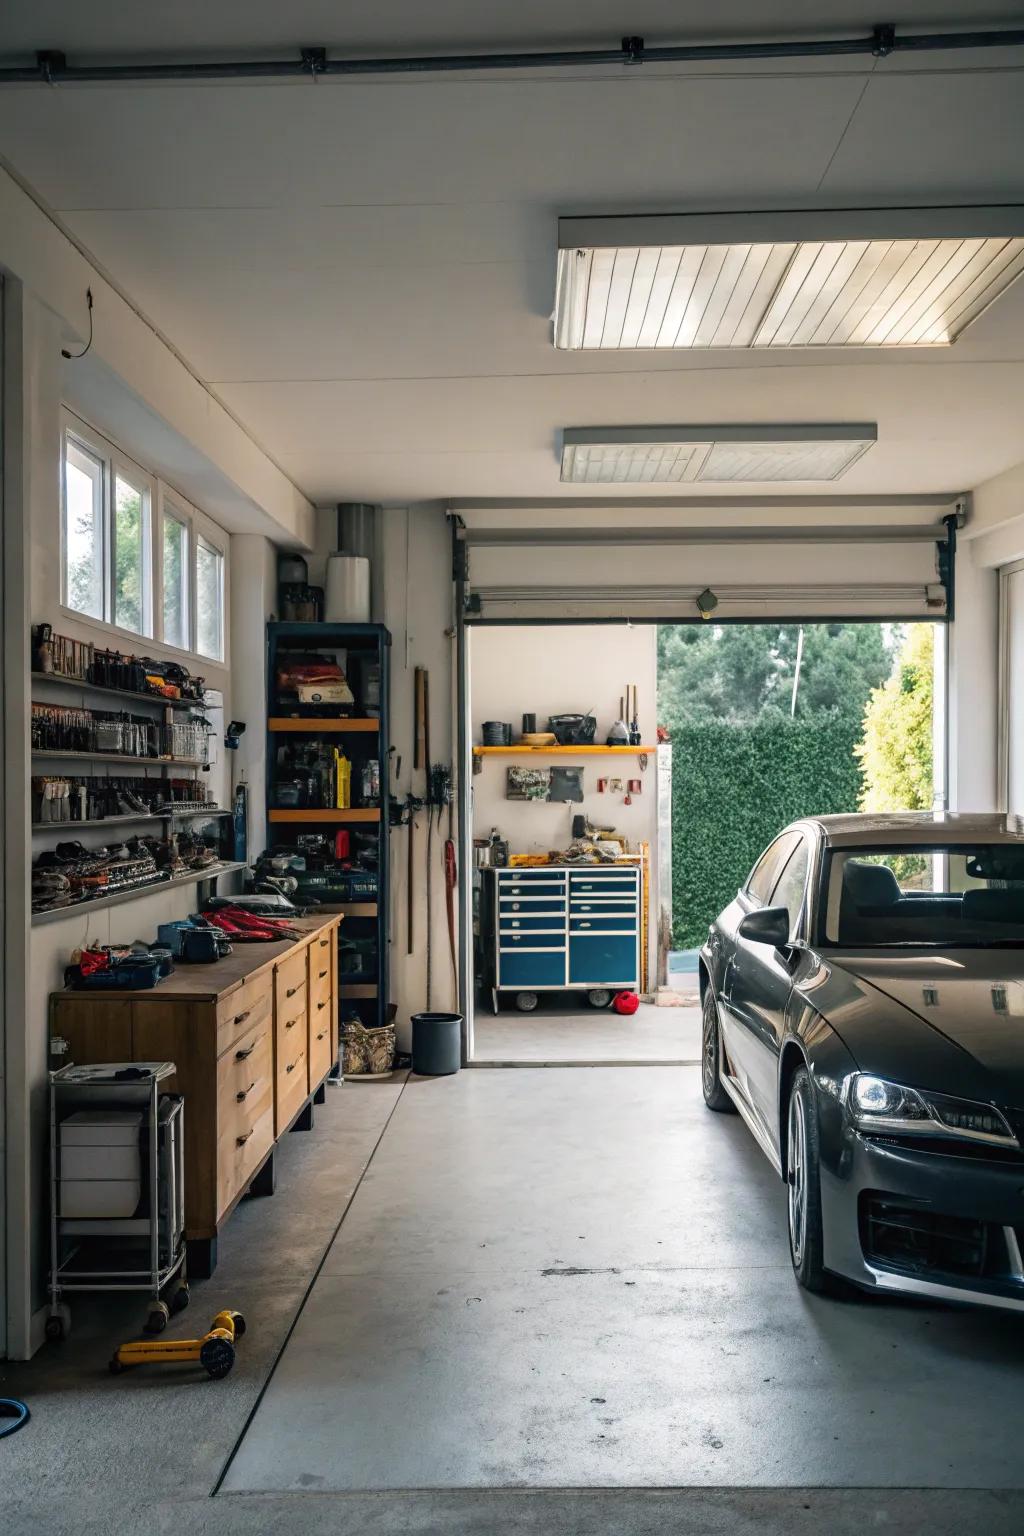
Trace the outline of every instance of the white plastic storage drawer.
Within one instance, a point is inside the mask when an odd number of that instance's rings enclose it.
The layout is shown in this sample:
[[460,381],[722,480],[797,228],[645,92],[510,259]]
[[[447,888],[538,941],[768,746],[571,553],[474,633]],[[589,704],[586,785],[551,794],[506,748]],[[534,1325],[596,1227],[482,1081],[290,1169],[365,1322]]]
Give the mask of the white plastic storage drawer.
[[60,1124],[60,1215],[69,1218],[124,1218],[133,1216],[141,1196],[141,1161],[139,1141],[142,1118],[141,1111],[80,1111],[68,1117]]

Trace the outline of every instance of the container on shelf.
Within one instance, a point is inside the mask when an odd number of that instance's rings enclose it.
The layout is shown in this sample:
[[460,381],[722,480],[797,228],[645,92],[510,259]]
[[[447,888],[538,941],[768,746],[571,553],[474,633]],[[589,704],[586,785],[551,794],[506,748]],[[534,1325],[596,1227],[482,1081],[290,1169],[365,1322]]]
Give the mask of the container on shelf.
[[367,557],[335,552],[328,557],[325,588],[324,618],[326,623],[369,623],[371,608],[370,585],[370,562]]

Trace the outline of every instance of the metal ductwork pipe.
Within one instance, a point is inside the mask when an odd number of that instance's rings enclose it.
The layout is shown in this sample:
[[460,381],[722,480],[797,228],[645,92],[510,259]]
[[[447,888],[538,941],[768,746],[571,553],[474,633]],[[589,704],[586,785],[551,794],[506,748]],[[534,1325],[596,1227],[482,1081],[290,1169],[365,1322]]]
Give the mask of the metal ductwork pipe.
[[348,623],[365,623],[371,620],[371,563],[375,550],[377,506],[360,503],[337,503],[337,551],[328,557],[326,569],[324,618],[327,622]]
[[372,558],[375,552],[375,542],[377,507],[371,503],[337,503],[337,548],[339,552]]

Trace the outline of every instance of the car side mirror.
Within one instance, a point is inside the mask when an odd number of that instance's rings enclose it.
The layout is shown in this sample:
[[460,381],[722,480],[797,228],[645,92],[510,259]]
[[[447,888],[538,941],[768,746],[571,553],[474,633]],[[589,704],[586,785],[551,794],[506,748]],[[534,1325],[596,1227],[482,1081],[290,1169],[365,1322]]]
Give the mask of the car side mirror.
[[790,918],[788,910],[783,907],[770,907],[753,911],[744,916],[738,926],[738,935],[749,942],[771,945],[777,949],[784,949],[790,945]]

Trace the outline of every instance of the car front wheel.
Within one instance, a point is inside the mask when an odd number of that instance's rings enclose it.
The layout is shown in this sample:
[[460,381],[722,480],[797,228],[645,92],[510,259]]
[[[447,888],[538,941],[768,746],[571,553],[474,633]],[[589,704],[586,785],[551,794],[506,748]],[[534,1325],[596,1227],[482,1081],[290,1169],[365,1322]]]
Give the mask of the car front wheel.
[[827,1289],[828,1277],[823,1264],[823,1247],[820,1184],[819,1132],[812,1080],[807,1069],[803,1067],[794,1074],[787,1117],[787,1167],[789,1244],[794,1271],[800,1284],[811,1292],[821,1292]]
[[734,1112],[734,1106],[721,1081],[721,1049],[717,1006],[710,984],[706,990],[703,1005],[702,1038],[702,1086],[705,1103],[709,1109],[718,1112]]

